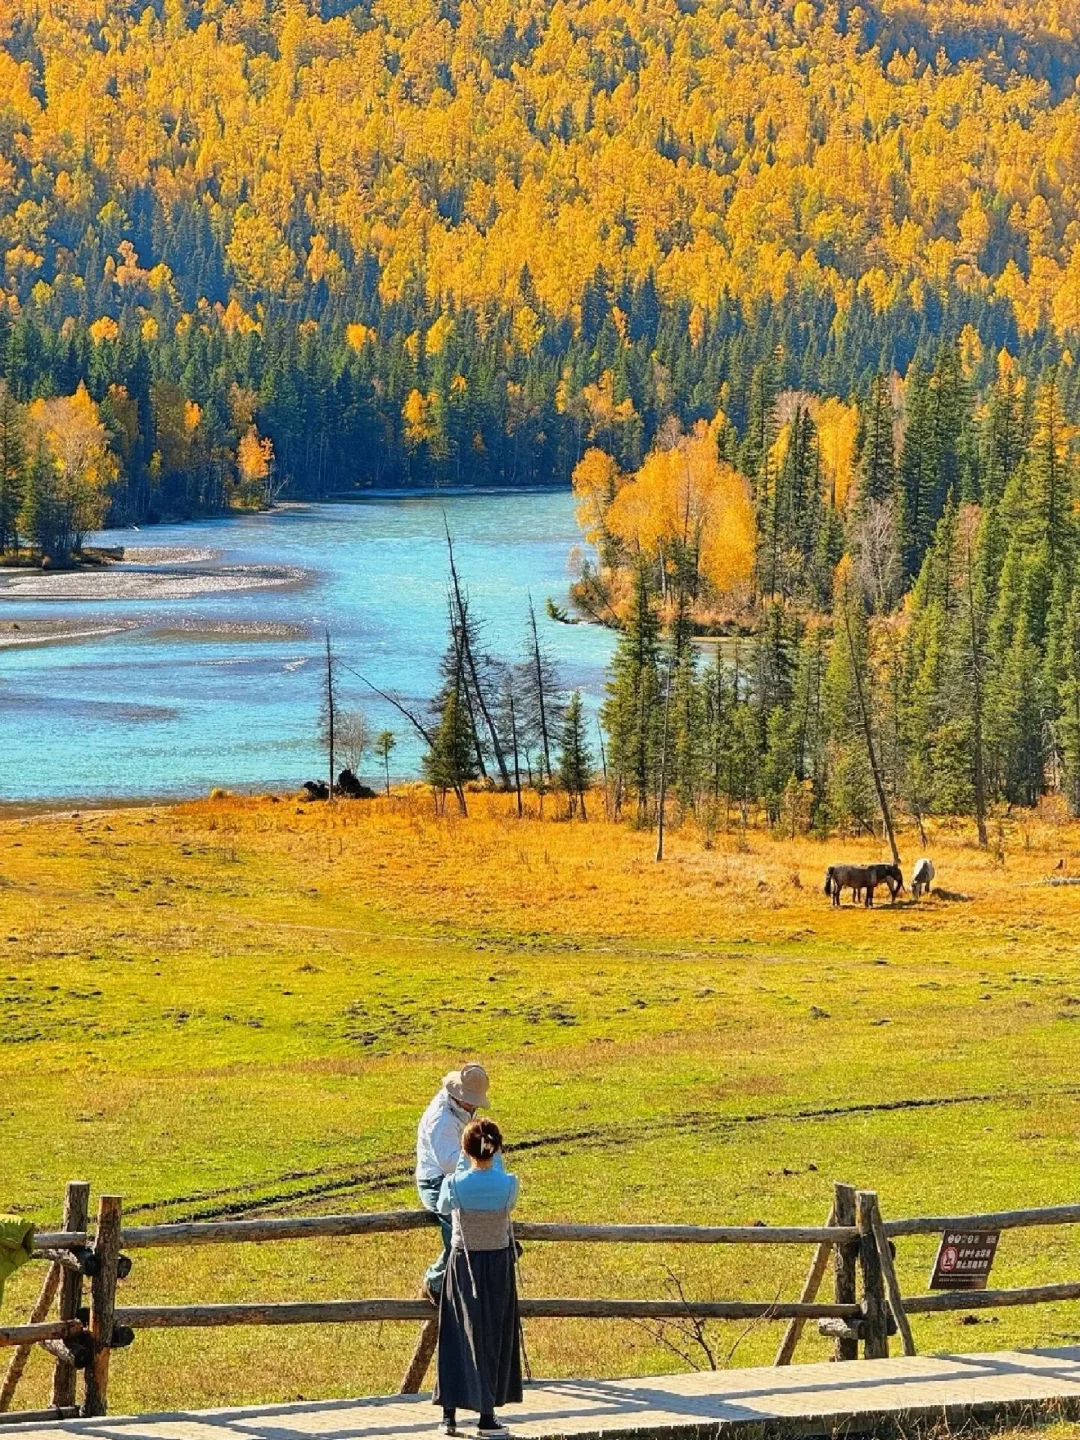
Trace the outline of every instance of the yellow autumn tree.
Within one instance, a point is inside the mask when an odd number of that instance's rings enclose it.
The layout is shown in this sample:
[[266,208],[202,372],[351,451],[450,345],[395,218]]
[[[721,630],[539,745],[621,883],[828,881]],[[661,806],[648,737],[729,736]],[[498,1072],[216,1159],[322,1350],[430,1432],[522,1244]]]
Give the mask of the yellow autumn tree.
[[181,387],[174,382],[162,380],[154,383],[150,391],[155,420],[155,436],[157,443],[158,468],[161,474],[182,475],[193,470],[197,464],[198,429],[201,418],[200,408],[188,399]]
[[720,457],[716,439],[724,417],[718,417],[711,425],[701,422],[666,448],[654,448],[634,475],[619,490],[606,512],[607,528],[628,548],[657,557],[666,574],[680,546],[695,554],[700,575],[718,596],[743,596],[753,574],[756,530],[750,488],[746,478]]
[[22,529],[46,558],[55,563],[66,563],[80,549],[87,532],[103,525],[107,513],[110,490],[118,475],[118,463],[108,443],[108,433],[96,405],[82,383],[73,395],[37,400],[30,406],[34,458],[22,514]]
[[107,316],[102,316],[88,327],[88,332],[92,341],[96,344],[104,342],[115,342],[119,337],[119,326],[116,320]]
[[578,502],[576,509],[578,522],[590,543],[597,543],[608,529],[606,520],[608,509],[615,498],[623,478],[617,463],[611,455],[596,447],[590,447],[574,469],[572,476],[572,487]]
[[837,507],[843,509],[854,485],[859,427],[859,414],[856,406],[845,404],[834,396],[812,404],[810,413],[817,430],[824,497],[832,497]]
[[237,447],[236,463],[237,481],[232,497],[234,503],[244,508],[256,508],[266,504],[269,497],[269,489],[274,457],[272,441],[267,437],[260,436],[255,425],[251,424],[241,437]]

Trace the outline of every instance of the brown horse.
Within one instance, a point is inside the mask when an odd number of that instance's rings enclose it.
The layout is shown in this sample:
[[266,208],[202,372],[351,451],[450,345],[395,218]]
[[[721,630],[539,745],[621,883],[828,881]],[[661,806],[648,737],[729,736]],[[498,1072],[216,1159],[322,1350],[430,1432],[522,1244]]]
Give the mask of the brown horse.
[[844,888],[851,888],[853,895],[853,903],[857,901],[860,892],[864,893],[864,902],[867,907],[872,906],[875,885],[880,882],[873,877],[872,872],[873,866],[834,865],[827,868],[825,878],[824,893],[830,896],[834,906],[839,907],[841,903],[841,893]]
[[884,884],[889,891],[890,901],[894,903],[898,893],[906,888],[899,865],[888,863],[876,863],[866,867],[870,873],[874,884]]

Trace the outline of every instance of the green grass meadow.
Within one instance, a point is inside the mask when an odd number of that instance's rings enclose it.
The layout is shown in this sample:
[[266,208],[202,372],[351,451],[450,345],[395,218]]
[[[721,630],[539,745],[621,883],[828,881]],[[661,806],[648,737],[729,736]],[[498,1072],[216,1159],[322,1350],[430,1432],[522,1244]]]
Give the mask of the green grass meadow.
[[[467,821],[436,820],[423,796],[364,808],[244,802],[0,822],[0,1206],[56,1225],[65,1180],[89,1178],[95,1194],[120,1193],[131,1221],[398,1208],[415,1203],[410,1176],[416,1119],[447,1067],[480,1056],[493,1074],[493,1108],[516,1151],[524,1219],[822,1223],[836,1178],[877,1189],[886,1217],[1080,1201],[1080,888],[1044,884],[1058,863],[1080,870],[1080,829],[1040,824],[1008,831],[993,857],[977,852],[961,830],[934,836],[944,894],[918,904],[832,911],[819,888],[824,864],[852,847],[722,836],[714,849],[677,832],[664,867],[651,864],[649,837],[621,827],[510,820],[494,799]],[[415,1325],[145,1332],[113,1359],[113,1412],[353,1395],[395,1389],[417,1334]],[[121,1303],[413,1296],[436,1240],[426,1232],[359,1239],[136,1252]],[[695,1298],[795,1297],[810,1257],[805,1248],[529,1245],[523,1264],[525,1294],[661,1296],[677,1281]],[[634,1323],[547,1321],[528,1324],[528,1353],[537,1376],[654,1374],[687,1364],[662,1338]],[[1080,1343],[1080,1303],[914,1319],[920,1350],[974,1350]],[[1080,1231],[1053,1229],[1007,1232],[994,1265],[994,1285],[1080,1278]],[[710,1335],[721,1364],[768,1363],[781,1327],[715,1324]],[[907,1292],[926,1289],[934,1240],[899,1241],[899,1279]],[[9,1324],[27,1313],[44,1271],[35,1265],[8,1285],[2,1312]],[[44,1403],[50,1362],[37,1353],[18,1403]],[[798,1358],[825,1358],[828,1346],[808,1326]]]

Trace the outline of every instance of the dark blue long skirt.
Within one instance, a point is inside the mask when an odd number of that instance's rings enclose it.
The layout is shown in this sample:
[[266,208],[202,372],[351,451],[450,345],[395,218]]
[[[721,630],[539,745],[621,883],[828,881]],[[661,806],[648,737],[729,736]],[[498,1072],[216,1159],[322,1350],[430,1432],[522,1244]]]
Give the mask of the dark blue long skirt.
[[501,1250],[472,1252],[468,1260],[461,1249],[452,1250],[440,1298],[437,1376],[433,1402],[451,1410],[459,1408],[486,1414],[507,1403],[521,1403],[522,1395],[519,1321],[514,1252],[509,1245]]

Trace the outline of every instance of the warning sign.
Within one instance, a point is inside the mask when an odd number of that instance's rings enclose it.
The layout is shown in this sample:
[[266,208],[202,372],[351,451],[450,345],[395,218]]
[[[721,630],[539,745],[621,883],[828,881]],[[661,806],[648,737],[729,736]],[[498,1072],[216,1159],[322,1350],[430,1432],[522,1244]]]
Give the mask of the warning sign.
[[947,1230],[942,1235],[930,1283],[930,1289],[965,1290],[986,1289],[988,1279],[999,1239],[999,1231],[958,1231]]

